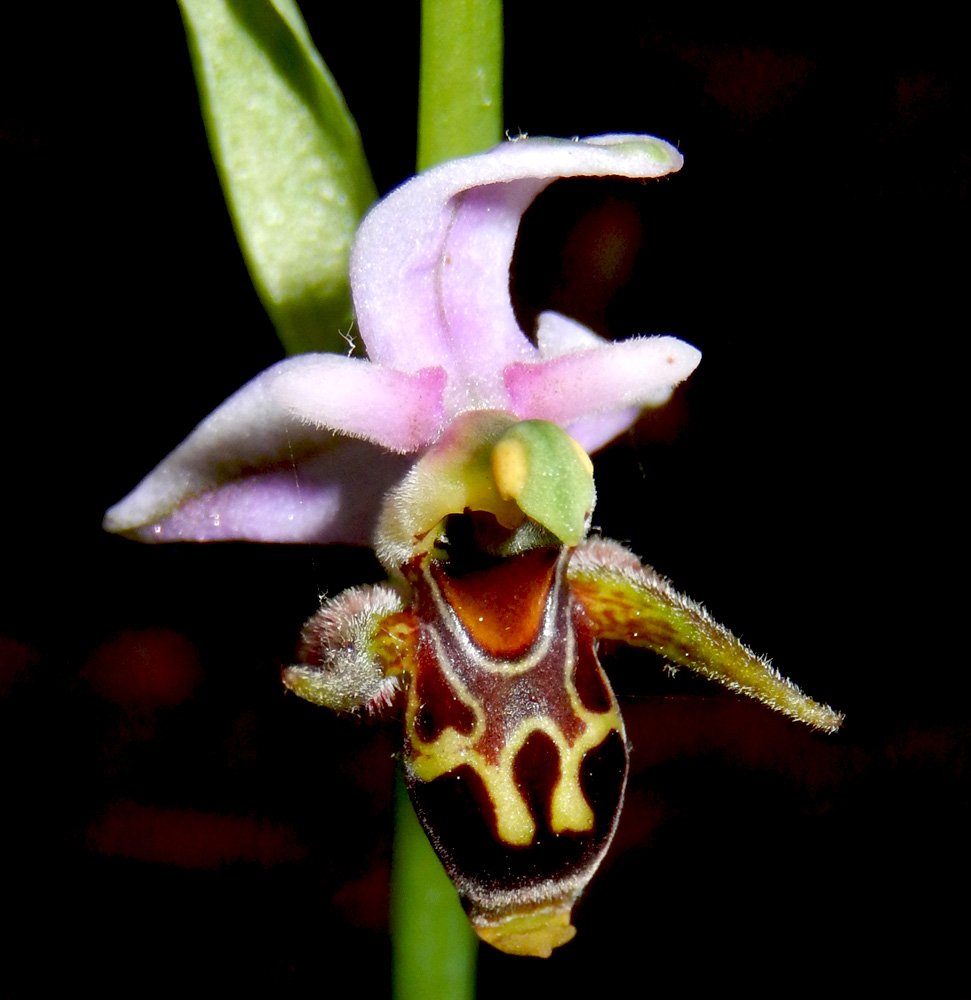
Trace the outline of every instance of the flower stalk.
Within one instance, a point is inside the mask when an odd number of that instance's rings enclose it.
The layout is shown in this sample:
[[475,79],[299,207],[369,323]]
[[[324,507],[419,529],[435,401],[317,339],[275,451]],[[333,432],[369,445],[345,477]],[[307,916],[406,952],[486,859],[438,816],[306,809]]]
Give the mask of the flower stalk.
[[[420,171],[455,157],[483,152],[501,140],[502,130],[502,0],[422,0],[417,165]],[[396,775],[391,920],[394,995],[401,1000],[411,997],[474,998],[478,939],[468,924],[453,886],[417,820],[400,771]]]
[[502,136],[502,59],[503,41],[501,0],[423,0],[421,7],[421,43],[417,167],[419,171],[453,158],[482,152],[496,144]]

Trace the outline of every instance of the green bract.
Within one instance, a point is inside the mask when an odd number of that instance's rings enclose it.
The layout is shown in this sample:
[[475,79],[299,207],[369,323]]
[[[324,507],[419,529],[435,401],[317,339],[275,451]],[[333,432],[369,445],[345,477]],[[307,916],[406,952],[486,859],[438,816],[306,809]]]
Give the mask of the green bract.
[[288,352],[340,348],[339,328],[348,329],[351,313],[347,260],[357,224],[376,194],[356,127],[292,0],[180,0],[211,149],[252,281]]

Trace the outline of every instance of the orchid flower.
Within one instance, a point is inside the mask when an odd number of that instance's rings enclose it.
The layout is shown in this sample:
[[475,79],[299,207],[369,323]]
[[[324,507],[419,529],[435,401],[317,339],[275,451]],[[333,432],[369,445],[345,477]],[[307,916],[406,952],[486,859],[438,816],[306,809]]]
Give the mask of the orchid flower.
[[367,359],[327,354],[302,355],[284,361],[257,376],[215,411],[123,501],[108,511],[104,527],[148,541],[249,539],[254,541],[369,544],[382,497],[410,464],[395,455],[414,455],[438,439],[458,414],[475,409],[499,409],[524,419],[545,419],[563,426],[588,451],[596,450],[631,424],[643,406],[660,404],[697,365],[701,353],[673,337],[655,337],[610,344],[573,320],[551,312],[540,316],[535,347],[518,326],[509,294],[509,270],[522,214],[540,191],[557,178],[571,176],[657,177],[679,169],[683,159],[674,147],[650,136],[612,135],[577,141],[529,138],[506,143],[486,154],[451,161],[429,170],[392,192],[369,213],[359,230],[351,256],[351,289]]
[[262,541],[372,542],[390,582],[351,589],[327,601],[305,626],[297,663],[284,671],[284,684],[298,696],[338,711],[381,711],[402,698],[406,781],[419,817],[482,939],[507,952],[543,956],[572,938],[571,909],[610,845],[623,801],[628,765],[626,736],[618,705],[596,654],[601,639],[645,647],[819,729],[833,731],[842,717],[805,696],[689,599],[617,543],[588,536],[595,499],[590,453],[631,424],[643,406],[661,404],[701,359],[697,349],[668,336],[609,343],[567,317],[545,312],[539,319],[535,346],[518,326],[509,296],[509,270],[522,213],[545,186],[561,176],[658,177],[681,168],[681,155],[667,143],[648,136],[610,135],[579,141],[524,139],[431,169],[395,190],[362,223],[351,256],[351,291],[368,359],[310,354],[286,360],[260,375],[215,411],[106,518],[106,527],[149,541],[245,538]]

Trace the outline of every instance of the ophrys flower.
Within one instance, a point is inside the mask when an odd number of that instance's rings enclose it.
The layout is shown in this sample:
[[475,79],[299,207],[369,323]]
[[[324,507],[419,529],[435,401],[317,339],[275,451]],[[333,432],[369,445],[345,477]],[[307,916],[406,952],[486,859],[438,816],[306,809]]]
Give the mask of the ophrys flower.
[[509,952],[544,955],[572,938],[571,909],[610,845],[623,799],[627,769],[626,736],[616,699],[596,656],[600,638],[644,646],[820,729],[835,729],[840,716],[813,702],[616,542],[587,538],[595,497],[589,453],[635,420],[642,405],[661,403],[700,360],[696,349],[669,336],[608,343],[563,315],[543,314],[533,344],[518,326],[509,296],[509,267],[522,214],[541,189],[558,176],[603,175],[658,177],[681,167],[678,151],[656,138],[623,135],[576,141],[526,139],[432,169],[393,192],[364,219],[351,256],[352,294],[368,359],[319,354],[290,358],[259,376],[217,410],[123,502],[109,512],[106,525],[147,540],[248,538],[262,541],[371,542],[389,575],[389,584],[352,589],[325,603],[305,627],[299,663],[285,671],[286,686],[304,698],[343,711],[384,709],[404,690],[404,756],[410,793],[425,827],[483,939]]

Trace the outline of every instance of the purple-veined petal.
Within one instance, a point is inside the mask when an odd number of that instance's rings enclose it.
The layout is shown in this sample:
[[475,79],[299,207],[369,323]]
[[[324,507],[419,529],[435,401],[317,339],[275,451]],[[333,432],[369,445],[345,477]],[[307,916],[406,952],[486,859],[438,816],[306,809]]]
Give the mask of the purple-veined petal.
[[[367,542],[382,495],[404,472],[408,462],[375,445],[335,435],[334,429],[309,427],[279,399],[287,384],[280,379],[303,370],[319,372],[319,356],[305,355],[283,361],[257,376],[214,411],[122,501],[108,511],[103,524],[108,531],[125,533],[146,541],[248,539],[262,541]],[[374,368],[366,362],[325,355],[326,366],[333,377],[349,370],[355,373],[358,388],[385,388],[386,373],[362,375],[361,370]],[[377,412],[370,428],[381,428],[388,414]],[[376,412],[388,401],[383,398],[374,404]],[[334,390],[325,383],[320,388],[322,395]],[[417,376],[418,388],[430,376]],[[362,433],[362,425],[347,430]]]
[[611,135],[582,140],[528,139],[508,142],[483,155],[454,160],[427,171],[389,194],[364,218],[352,251],[351,280],[359,326],[372,361],[406,371],[442,365],[451,375],[446,405],[451,414],[473,406],[493,406],[505,404],[501,370],[509,363],[536,357],[536,351],[518,328],[509,297],[509,269],[521,215],[536,195],[555,178],[571,176],[656,177],[680,169],[682,158],[674,147],[650,136]]

